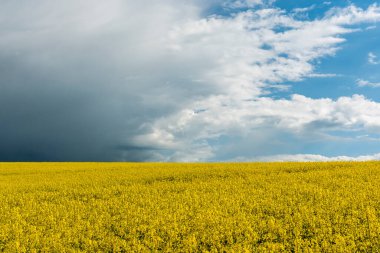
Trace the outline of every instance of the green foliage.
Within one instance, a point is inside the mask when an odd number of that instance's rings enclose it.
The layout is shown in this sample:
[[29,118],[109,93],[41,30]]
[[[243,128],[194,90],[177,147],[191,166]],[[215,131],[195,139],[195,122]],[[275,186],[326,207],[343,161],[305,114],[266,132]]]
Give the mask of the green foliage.
[[149,251],[180,252],[357,252],[380,252],[380,162],[336,162],[332,163],[244,163],[194,164],[134,163],[0,163],[0,252],[144,252]]

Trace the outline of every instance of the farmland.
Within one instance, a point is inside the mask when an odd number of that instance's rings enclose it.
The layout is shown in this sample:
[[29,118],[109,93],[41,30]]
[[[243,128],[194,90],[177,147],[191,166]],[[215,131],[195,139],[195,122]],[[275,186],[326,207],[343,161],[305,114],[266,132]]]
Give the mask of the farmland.
[[194,164],[146,163],[0,163],[0,252],[95,252],[99,251],[132,252],[162,251],[167,252],[306,252],[380,252],[380,162],[330,162],[326,163],[198,163]]

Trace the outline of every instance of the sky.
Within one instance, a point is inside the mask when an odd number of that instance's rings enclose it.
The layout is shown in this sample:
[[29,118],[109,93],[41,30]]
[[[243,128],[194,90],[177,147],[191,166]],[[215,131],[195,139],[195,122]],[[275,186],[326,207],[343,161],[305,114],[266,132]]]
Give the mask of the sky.
[[380,160],[380,24],[380,6],[374,1],[360,0],[314,1],[306,0],[118,0],[71,0],[61,1],[39,0],[1,0],[0,5],[0,161],[177,161],[189,162],[212,161],[293,161]]

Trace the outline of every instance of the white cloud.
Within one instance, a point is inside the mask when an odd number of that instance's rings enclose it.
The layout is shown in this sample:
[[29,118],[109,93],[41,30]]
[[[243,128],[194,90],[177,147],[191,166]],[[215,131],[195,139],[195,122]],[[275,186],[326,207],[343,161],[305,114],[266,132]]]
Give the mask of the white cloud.
[[303,162],[308,162],[341,161],[369,161],[380,160],[380,153],[377,154],[353,157],[347,156],[341,156],[329,157],[320,155],[310,154],[290,154],[267,156],[252,158],[251,159],[242,157],[234,159],[236,161],[276,161]]
[[[181,150],[182,154],[195,149],[196,146],[208,140],[216,139],[221,136],[244,136],[251,139],[252,133],[265,135],[270,129],[274,132],[279,131],[284,131],[299,138],[306,138],[308,142],[314,139],[327,138],[333,131],[370,131],[380,133],[380,104],[369,100],[362,96],[356,95],[352,97],[342,97],[337,100],[325,99],[313,99],[300,95],[293,95],[292,99],[288,100],[284,99],[276,100],[269,98],[259,98],[249,101],[239,102],[226,96],[212,97],[208,99],[194,104],[194,110],[185,109],[175,114],[157,121],[152,125],[153,132],[159,129],[165,133],[156,138],[152,136],[147,140],[149,144],[156,142],[176,143],[176,151]],[[252,145],[257,146],[266,145],[267,139],[260,140],[252,139]],[[209,158],[216,154],[208,151]],[[171,136],[165,140],[164,136]]]
[[[212,85],[214,93],[203,96],[186,105],[176,113],[165,116],[149,125],[152,133],[159,129],[171,138],[166,141],[176,143],[175,156],[168,156],[169,160],[178,159],[178,153],[188,153],[201,143],[211,148],[205,158],[210,159],[218,155],[225,147],[217,147],[208,143],[226,136],[251,139],[254,147],[266,145],[267,139],[257,140],[258,136],[285,132],[300,139],[326,138],[333,137],[333,131],[380,131],[380,104],[369,100],[362,96],[343,97],[336,100],[327,99],[313,99],[300,95],[295,95],[290,99],[276,99],[260,97],[267,94],[266,89],[272,87],[272,83],[283,83],[289,81],[298,81],[308,77],[331,77],[335,74],[319,74],[314,72],[313,61],[322,57],[335,54],[340,44],[345,41],[340,35],[355,31],[347,26],[380,20],[380,9],[374,5],[365,10],[352,6],[342,9],[333,9],[323,19],[312,21],[299,21],[276,9],[263,9],[255,11],[246,11],[229,18],[214,17],[190,22],[173,30],[168,45],[177,52],[193,55],[201,53],[204,58],[216,60],[201,74],[200,79],[205,84]],[[155,142],[166,142],[164,138],[154,139],[146,140],[151,144]],[[274,32],[281,26],[285,31]],[[145,133],[144,138],[150,135]]]
[[364,29],[367,30],[372,30],[377,28],[377,26],[375,25],[370,25],[372,26],[368,26]]
[[345,26],[346,25],[351,25],[357,23],[361,23],[371,21],[375,21],[379,20],[380,16],[379,8],[377,4],[372,4],[364,11],[360,8],[353,5],[348,6],[350,7],[342,8],[333,8],[326,13],[325,20],[327,20],[333,24]]
[[380,63],[377,59],[377,57],[373,52],[369,52],[368,55],[368,62],[373,65],[376,65]]
[[[242,12],[230,18],[213,17],[189,22],[182,26],[175,26],[167,43],[174,53],[192,56],[202,55],[203,59],[212,60],[209,66],[205,66],[206,70],[199,79],[218,88],[221,93],[226,93],[243,98],[248,98],[260,95],[269,83],[280,83],[286,81],[298,81],[310,75],[319,75],[313,73],[314,67],[312,61],[322,57],[335,54],[339,44],[345,41],[340,35],[353,31],[343,26],[366,21],[374,21],[380,18],[380,11],[372,5],[367,11],[351,6],[346,9],[333,10],[336,15],[330,14],[324,19],[311,22],[302,22],[292,18],[282,11],[277,9],[264,9]],[[276,33],[273,29],[284,28],[285,32]]]
[[294,13],[303,13],[308,12],[316,8],[316,5],[314,4],[308,7],[300,8],[296,8],[292,10]]
[[238,0],[236,1],[228,1],[224,3],[224,6],[230,8],[237,8],[235,9],[244,8],[251,8],[256,7],[262,5],[270,5],[277,0]]
[[340,75],[335,74],[325,73],[313,73],[309,75],[308,76],[308,77],[315,78],[331,78],[339,76]]
[[375,88],[380,87],[380,83],[373,82],[367,81],[369,80],[358,79],[357,81],[357,85],[360,87],[370,87]]

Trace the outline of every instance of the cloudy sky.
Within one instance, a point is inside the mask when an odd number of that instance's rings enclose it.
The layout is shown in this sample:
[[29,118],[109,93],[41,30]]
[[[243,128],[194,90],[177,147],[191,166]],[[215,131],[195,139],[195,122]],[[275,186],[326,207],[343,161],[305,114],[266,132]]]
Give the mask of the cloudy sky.
[[380,159],[380,24],[380,6],[373,1],[361,0],[314,1],[306,0],[117,0],[70,0],[62,1],[40,0],[0,0],[0,161],[201,161],[294,160],[357,160]]

